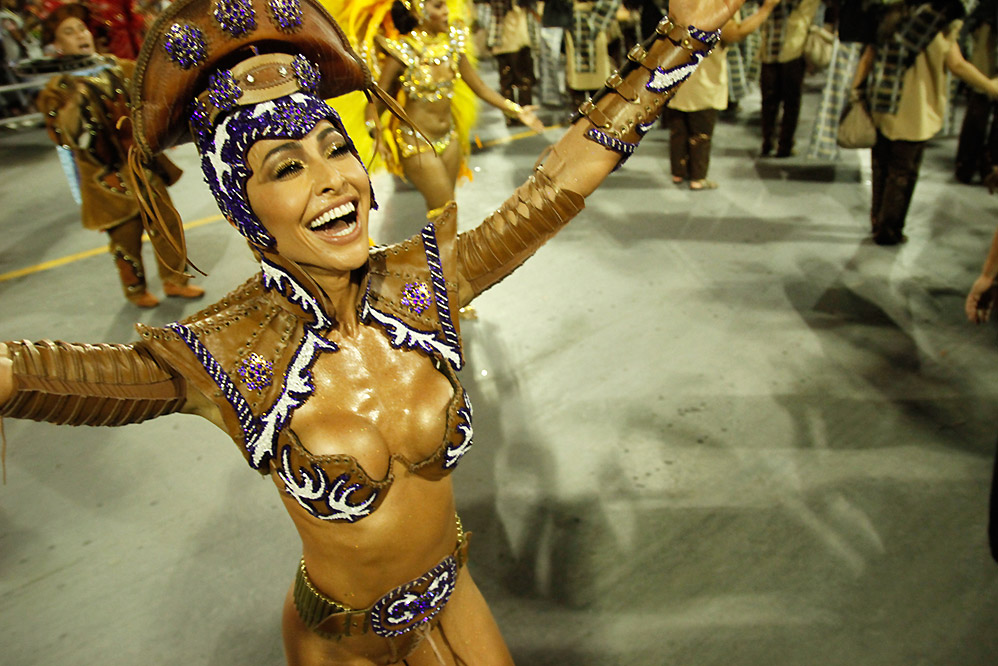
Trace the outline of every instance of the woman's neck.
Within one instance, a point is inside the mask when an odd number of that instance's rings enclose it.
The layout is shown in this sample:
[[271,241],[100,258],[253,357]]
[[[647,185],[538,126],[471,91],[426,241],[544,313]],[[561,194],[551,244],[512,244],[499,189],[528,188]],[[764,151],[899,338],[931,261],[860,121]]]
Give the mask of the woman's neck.
[[439,29],[429,26],[421,24],[417,29],[422,32],[429,36],[434,37],[438,36],[446,32],[446,29]]
[[344,336],[351,336],[355,334],[358,328],[357,304],[361,283],[359,271],[343,274],[319,274],[311,273],[313,278],[326,295],[328,311],[327,315],[336,322],[336,326]]

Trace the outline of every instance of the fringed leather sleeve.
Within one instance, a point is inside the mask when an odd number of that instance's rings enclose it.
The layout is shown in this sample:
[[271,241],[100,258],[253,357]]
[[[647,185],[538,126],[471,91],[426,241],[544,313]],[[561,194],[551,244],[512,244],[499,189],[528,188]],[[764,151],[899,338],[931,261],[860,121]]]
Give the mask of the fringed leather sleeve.
[[117,345],[107,344],[93,345],[46,341],[36,342],[6,342],[13,365],[15,393],[0,409],[0,415],[59,424],[100,426],[114,426],[140,422],[155,417],[179,411],[185,403],[186,381],[157,360],[143,344]]
[[460,234],[457,242],[459,269],[462,285],[460,297],[463,305],[511,273],[585,207],[584,198],[578,194],[557,188],[540,166],[527,181],[522,185],[493,213],[474,229]]

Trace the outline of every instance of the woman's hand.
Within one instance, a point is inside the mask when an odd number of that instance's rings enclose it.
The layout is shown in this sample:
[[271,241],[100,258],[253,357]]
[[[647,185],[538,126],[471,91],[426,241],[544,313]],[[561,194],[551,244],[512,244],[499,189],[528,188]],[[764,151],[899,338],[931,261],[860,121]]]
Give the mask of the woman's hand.
[[8,349],[5,344],[0,343],[0,405],[5,404],[12,394],[14,389],[13,372],[13,364],[11,359],[9,358]]
[[530,129],[538,133],[542,132],[546,129],[543,124],[535,114],[535,112],[538,107],[535,105],[522,107],[518,115],[518,119],[526,126]]
[[974,282],[965,302],[965,312],[970,322],[979,324],[985,322],[989,319],[994,303],[996,285],[993,279],[985,275],[981,275]]
[[669,4],[669,15],[677,23],[686,26],[692,26],[700,30],[711,31],[721,28],[743,4],[744,0],[672,0]]

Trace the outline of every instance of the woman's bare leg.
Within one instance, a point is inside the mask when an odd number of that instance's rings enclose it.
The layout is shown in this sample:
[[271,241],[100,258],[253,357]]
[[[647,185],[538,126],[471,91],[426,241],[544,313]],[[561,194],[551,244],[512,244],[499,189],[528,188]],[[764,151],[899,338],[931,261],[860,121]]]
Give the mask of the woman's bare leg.
[[447,148],[438,157],[429,151],[403,158],[401,163],[405,176],[422,194],[426,203],[427,210],[438,208],[455,199],[455,188],[461,162],[460,144],[454,139]]

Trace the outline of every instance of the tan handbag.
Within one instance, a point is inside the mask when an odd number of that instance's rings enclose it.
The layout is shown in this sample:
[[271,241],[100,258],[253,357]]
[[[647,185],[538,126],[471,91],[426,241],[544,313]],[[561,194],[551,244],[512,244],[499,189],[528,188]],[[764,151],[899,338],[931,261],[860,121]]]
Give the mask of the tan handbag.
[[811,25],[804,43],[804,57],[810,71],[818,71],[828,67],[832,58],[835,36],[829,31],[819,26]]
[[871,115],[864,100],[860,99],[851,102],[840,122],[837,137],[837,144],[843,148],[870,148],[875,145],[877,136],[876,128]]

